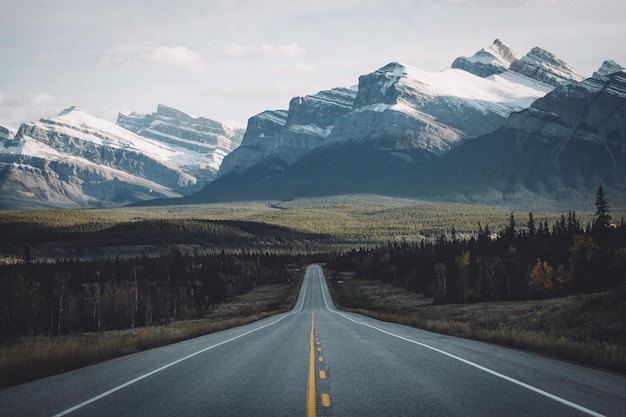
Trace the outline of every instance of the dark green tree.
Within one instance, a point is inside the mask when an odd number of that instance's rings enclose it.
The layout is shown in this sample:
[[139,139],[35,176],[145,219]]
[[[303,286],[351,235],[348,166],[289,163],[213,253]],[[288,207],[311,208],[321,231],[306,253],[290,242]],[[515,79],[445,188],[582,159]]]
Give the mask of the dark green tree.
[[609,206],[603,189],[602,184],[600,184],[597,191],[595,205],[596,205],[595,220],[594,226],[598,229],[604,229],[609,227],[610,225],[611,218],[609,214]]

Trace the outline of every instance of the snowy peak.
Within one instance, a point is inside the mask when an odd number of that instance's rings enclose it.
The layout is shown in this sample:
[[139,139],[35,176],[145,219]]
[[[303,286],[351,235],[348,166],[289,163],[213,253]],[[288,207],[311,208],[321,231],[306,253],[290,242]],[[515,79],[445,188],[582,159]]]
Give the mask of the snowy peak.
[[288,110],[276,110],[263,112],[250,118],[241,146],[225,158],[219,172],[220,177],[233,172],[240,173],[256,164],[272,158],[275,170],[283,169],[283,166],[292,164],[305,154],[314,149],[325,144],[334,127],[335,121],[351,110],[357,93],[355,88],[334,88],[311,95],[291,98]]
[[0,208],[70,207],[75,208],[115,206],[152,198],[180,196],[194,192],[199,188],[197,178],[176,163],[181,154],[176,149],[165,144],[136,135],[112,123],[93,116],[73,106],[54,116],[37,121],[22,124],[12,140],[6,141],[0,151]]
[[601,79],[607,79],[609,75],[618,72],[625,70],[622,66],[611,60],[608,60],[603,62],[602,66],[595,72],[593,74],[592,78]]
[[486,77],[492,75],[501,73],[508,69],[512,63],[520,59],[520,55],[508,45],[497,38],[488,48],[483,48],[470,57],[458,57],[452,64],[452,68],[461,69],[481,77]]
[[394,62],[359,78],[358,91],[353,110],[336,121],[329,139],[335,142],[344,141],[367,140],[379,147],[423,150],[440,155],[448,151],[470,137],[486,133],[499,128],[511,112],[527,108],[535,100],[550,91],[552,87],[522,76],[508,72],[483,78],[459,69],[447,69],[437,72],[430,72]]
[[172,107],[159,104],[156,113],[144,115],[133,112],[129,115],[119,113],[117,121],[118,125],[140,136],[154,140],[172,147],[179,154],[178,163],[190,170],[204,183],[215,178],[224,157],[238,147],[242,139],[244,130],[232,127],[204,117],[195,117]]
[[553,54],[539,47],[535,47],[530,52],[520,59],[510,64],[510,70],[550,85],[557,86],[581,81],[585,78],[577,72],[565,62],[557,57]]
[[452,68],[460,69],[481,77],[487,77],[499,74],[509,70],[554,87],[574,82],[582,81],[583,77],[565,62],[546,50],[538,47],[533,48],[529,53],[522,57],[508,45],[497,38],[492,45],[487,48],[483,48],[470,57],[458,57],[452,64]]
[[12,140],[17,132],[16,130],[5,126],[0,125],[0,144],[4,142]]

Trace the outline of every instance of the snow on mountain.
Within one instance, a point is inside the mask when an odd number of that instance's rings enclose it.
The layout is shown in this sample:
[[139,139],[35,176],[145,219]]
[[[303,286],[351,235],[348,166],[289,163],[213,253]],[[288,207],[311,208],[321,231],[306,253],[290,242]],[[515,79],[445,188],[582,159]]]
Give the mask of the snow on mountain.
[[13,139],[13,138],[17,132],[15,129],[8,127],[0,125],[0,144],[4,141]]
[[[510,113],[529,107],[531,103],[553,89],[553,85],[507,69],[512,63],[520,61],[519,55],[503,42],[498,40],[466,61],[499,68],[482,77],[456,67],[437,72],[430,72],[399,63],[391,63],[369,74],[362,75],[356,88],[338,88],[303,97],[295,97],[290,101],[289,110],[265,112],[251,118],[241,146],[225,158],[219,173],[219,178],[231,172],[242,172],[256,164],[273,158],[274,169],[280,170],[296,161],[306,153],[318,147],[336,143],[363,142],[375,148],[395,149],[432,152],[437,155],[447,152],[467,139],[493,131],[502,125]],[[560,62],[555,56],[543,54],[553,62]]]
[[620,65],[612,60],[608,60],[603,62],[602,66],[595,72],[593,74],[592,78],[597,79],[607,79],[609,75],[618,72],[622,71],[625,69]]
[[198,162],[204,157],[198,153],[194,154],[182,148],[137,135],[115,124],[92,116],[75,107],[70,107],[57,115],[37,122],[24,123],[13,137],[2,140],[0,150],[0,189],[7,190],[0,198],[0,207],[7,208],[36,207],[86,207],[113,206],[146,199],[161,197],[175,197],[190,194],[206,183],[200,181],[184,167]]
[[283,110],[266,111],[249,119],[247,128],[240,147],[225,157],[219,172],[220,178],[232,172],[241,172],[262,161],[273,159],[273,170],[279,170],[292,163],[308,152],[324,144],[333,130],[333,124],[338,118],[351,110],[356,94],[355,88],[336,88],[329,90],[321,91],[316,94],[292,98],[287,111]]
[[490,47],[481,49],[471,57],[459,57],[453,61],[452,68],[461,69],[481,77],[487,77],[505,72],[514,72],[554,87],[565,84],[582,81],[583,77],[566,63],[551,53],[538,47],[533,48],[529,53],[522,57],[508,45],[497,38]]
[[392,63],[370,74],[359,77],[358,91],[353,110],[337,120],[329,139],[335,142],[355,140],[367,140],[376,142],[380,146],[421,149],[441,155],[468,138],[497,129],[511,113],[528,107],[533,101],[551,91],[552,87],[516,73],[507,71],[483,78],[463,70],[450,68],[437,72],[424,71],[411,66],[396,63]]
[[581,81],[585,78],[577,72],[569,65],[551,53],[536,46],[526,55],[520,59],[511,63],[510,70],[553,86],[557,86]]
[[215,178],[225,156],[231,152],[239,146],[243,137],[244,129],[235,128],[203,117],[193,117],[179,110],[159,104],[156,113],[145,115],[134,113],[128,115],[120,113],[117,120],[118,125],[143,137],[150,138],[169,145],[172,148],[177,150],[177,155],[171,159],[172,162],[192,172],[201,182],[205,183]]
[[493,44],[486,48],[480,50],[470,57],[459,57],[454,60],[451,67],[459,69],[472,73],[481,77],[486,77],[492,75],[501,73],[508,69],[512,63],[520,59],[520,55],[508,45],[497,38]]

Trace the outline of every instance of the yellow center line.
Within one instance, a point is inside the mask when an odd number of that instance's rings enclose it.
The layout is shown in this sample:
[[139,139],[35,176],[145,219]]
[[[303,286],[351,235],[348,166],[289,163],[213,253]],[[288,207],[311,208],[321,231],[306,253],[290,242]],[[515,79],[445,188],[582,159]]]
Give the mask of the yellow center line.
[[315,313],[313,310],[312,315],[312,320],[310,340],[310,351],[309,370],[309,374],[307,390],[307,417],[316,417],[316,390],[315,383],[316,385],[315,364],[315,346],[314,341],[315,317]]

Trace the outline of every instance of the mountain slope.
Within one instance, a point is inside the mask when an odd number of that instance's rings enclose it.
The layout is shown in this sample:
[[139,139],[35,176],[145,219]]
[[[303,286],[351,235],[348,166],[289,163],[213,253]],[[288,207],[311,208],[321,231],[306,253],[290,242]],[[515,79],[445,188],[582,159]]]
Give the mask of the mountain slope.
[[[342,142],[356,142],[375,149],[393,149],[410,154],[423,151],[441,155],[458,146],[469,138],[488,133],[500,127],[511,113],[529,107],[532,102],[553,89],[557,80],[561,83],[574,82],[581,77],[565,63],[546,51],[536,48],[522,58],[503,42],[497,40],[489,48],[481,50],[473,58],[459,58],[454,62],[465,69],[450,68],[437,72],[429,72],[398,63],[391,63],[369,74],[360,76],[357,89],[333,89],[310,96],[293,98],[287,111],[267,111],[251,118],[241,146],[226,158],[220,170],[219,177],[235,172],[240,174],[258,163],[274,170],[281,170],[315,148]],[[516,72],[508,68],[518,65]]]
[[307,153],[296,162],[280,171],[270,172],[262,162],[243,173],[221,178],[191,198],[196,202],[225,199],[291,199],[300,197],[365,193],[439,201],[466,202],[505,206],[513,209],[559,211],[575,209],[591,210],[588,203],[601,182],[610,195],[613,206],[626,208],[626,74],[622,71],[614,72],[616,64],[605,63],[593,78],[560,86],[532,103],[531,107],[510,114],[498,129],[471,139],[440,155],[423,148],[382,147],[362,146],[364,141],[334,141]]
[[465,139],[492,131],[501,125],[511,112],[525,108],[553,88],[515,74],[503,74],[486,78],[482,78],[458,69],[448,69],[433,73],[397,63],[392,63],[374,72],[360,77],[358,92],[352,111],[337,120],[330,136],[329,141],[355,141],[368,142],[375,147],[405,149],[422,149],[440,155],[459,145]]
[[112,206],[158,197],[176,197],[198,190],[197,179],[176,164],[184,156],[180,149],[136,135],[112,123],[94,117],[75,107],[70,107],[56,116],[22,125],[13,137],[8,137],[0,142],[0,190],[6,191],[0,196],[0,208],[70,207],[74,208]]
[[129,115],[119,113],[117,121],[118,125],[141,136],[159,141],[181,150],[181,158],[170,160],[194,175],[202,185],[216,178],[219,169],[225,156],[226,156],[240,145],[245,129],[234,128],[218,122],[202,117],[193,117],[174,108],[159,104],[155,113],[144,115],[133,113]]
[[316,94],[302,97],[295,97],[290,101],[288,110],[266,111],[250,118],[241,146],[225,158],[219,172],[220,177],[235,172],[242,172],[260,162],[271,159],[278,163],[274,169],[279,169],[282,164],[290,165],[303,155],[326,142],[336,120],[351,109],[356,95],[356,90],[348,88],[336,88],[325,91],[321,91]]
[[435,161],[422,171],[418,182],[424,187],[434,184],[429,190],[469,200],[479,195],[500,195],[501,199],[522,203],[531,196],[540,196],[546,202],[552,200],[552,204],[567,204],[573,208],[581,198],[588,200],[601,182],[608,191],[615,206],[626,207],[626,71],[613,72],[616,68],[616,63],[606,62],[592,78],[576,83],[559,87],[549,94],[533,103],[530,108],[513,114],[504,126],[490,134],[472,140]]
[[[498,67],[496,71],[481,76],[458,68],[450,68],[437,72],[429,72],[398,63],[391,63],[371,73],[360,77],[353,103],[346,102],[334,120],[326,119],[322,125],[325,139],[301,148],[299,153],[290,153],[299,143],[293,137],[285,135],[298,109],[298,126],[314,126],[318,112],[305,106],[280,112],[265,112],[251,118],[242,146],[229,155],[222,166],[219,179],[194,196],[194,201],[225,199],[293,198],[297,196],[366,192],[378,192],[403,195],[416,195],[420,192],[405,181],[403,176],[424,166],[476,137],[490,133],[504,125],[511,114],[529,107],[535,101],[556,88],[545,81],[550,73],[564,84],[575,82],[578,75],[550,53],[541,54],[537,48],[522,58],[503,42],[497,41],[491,47],[478,53],[479,58],[465,59],[472,70],[471,62]],[[529,67],[528,62],[540,63],[544,73],[527,71],[533,78],[508,69],[512,64],[520,61],[526,63],[519,68]],[[235,169],[231,161],[239,161]]]

